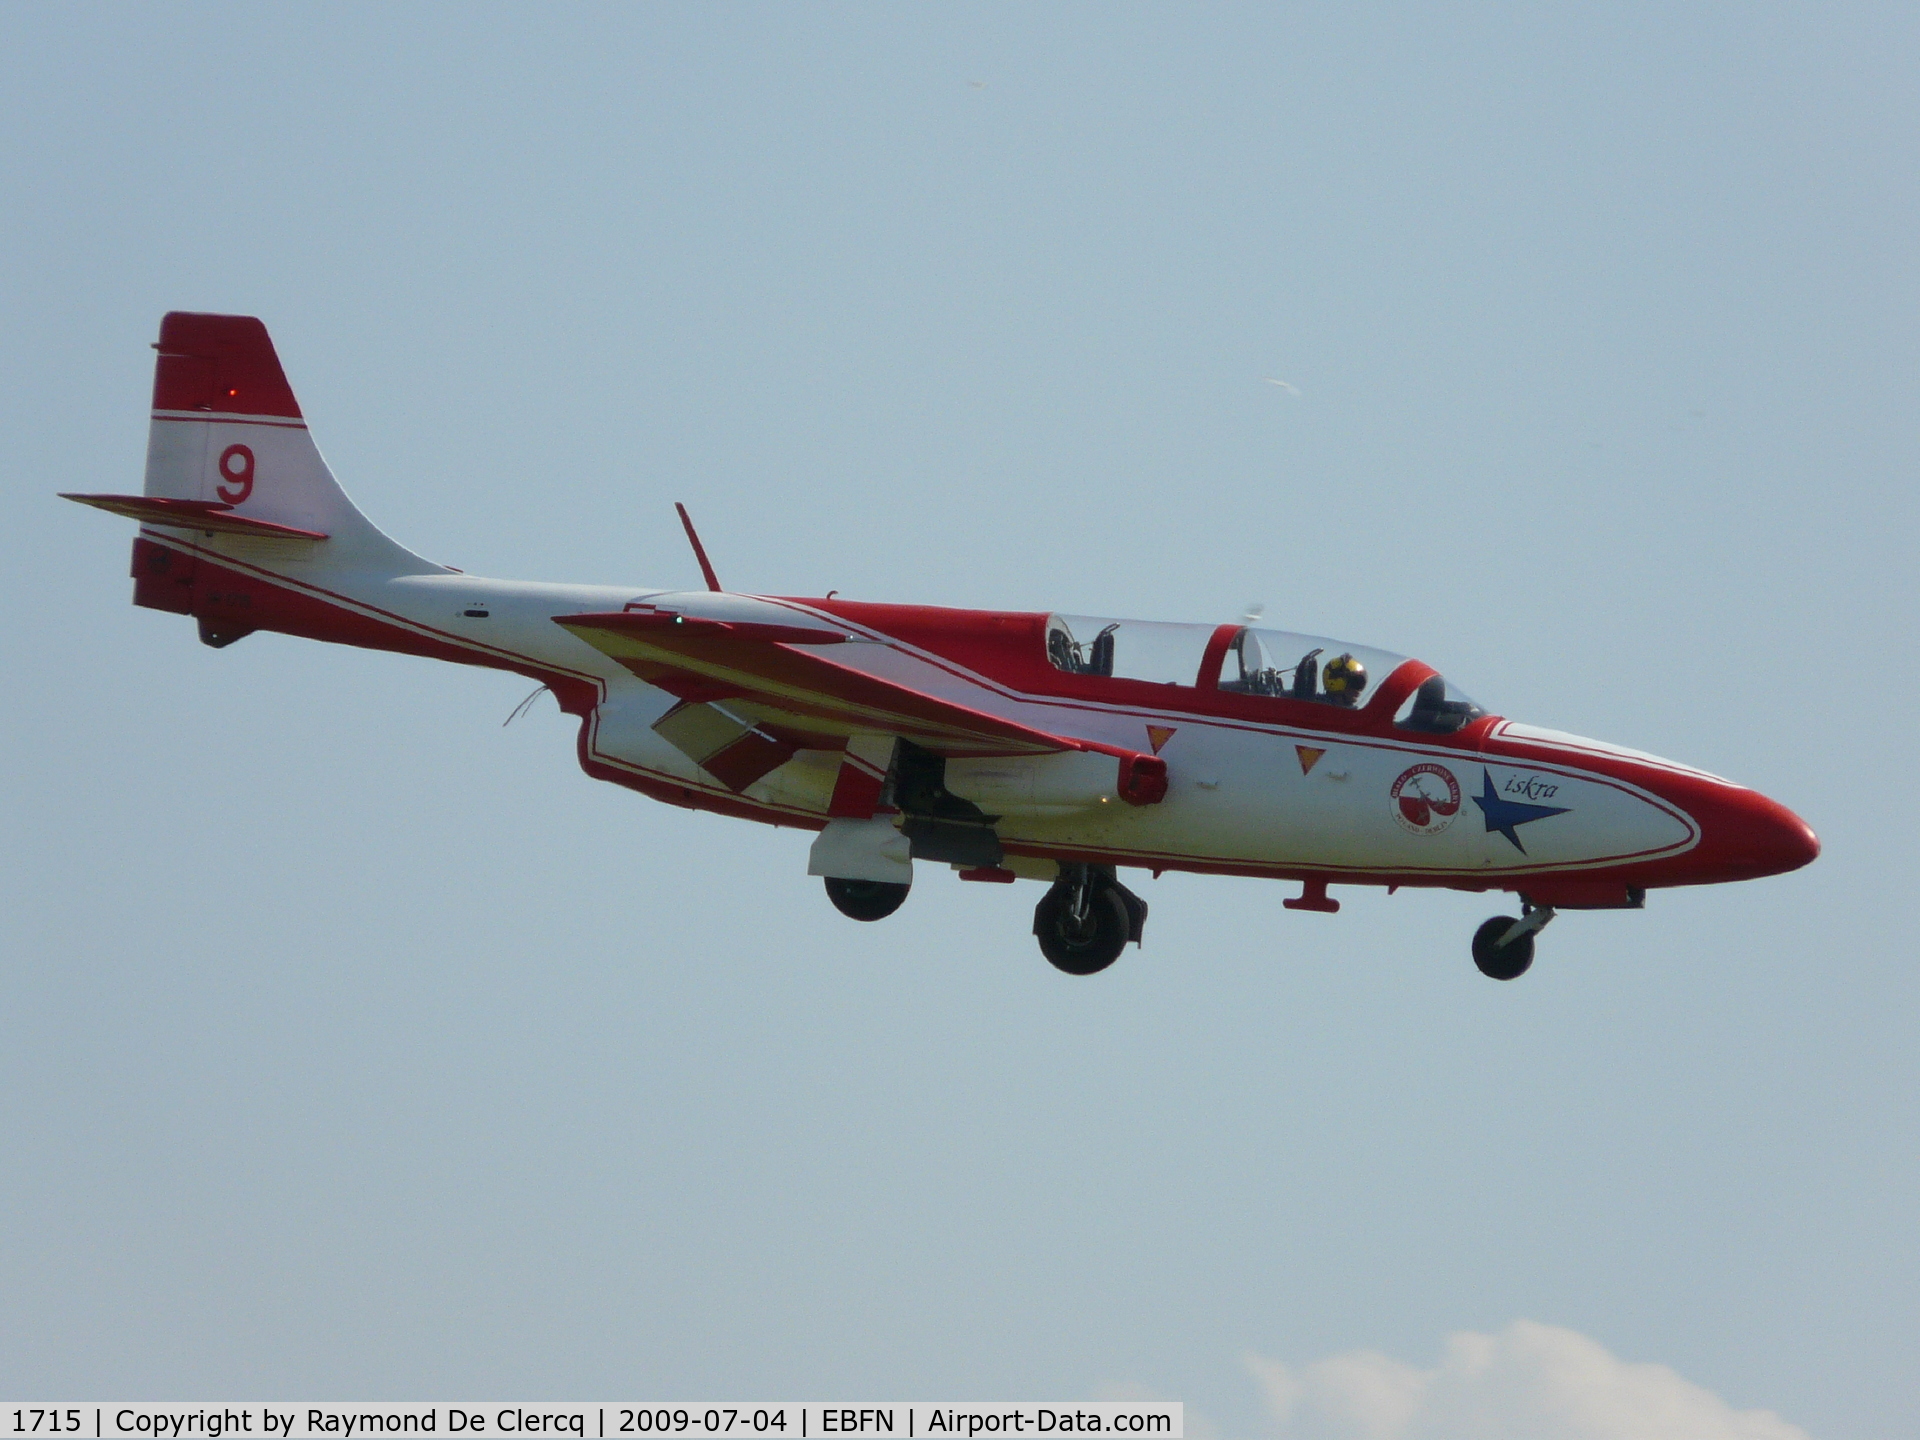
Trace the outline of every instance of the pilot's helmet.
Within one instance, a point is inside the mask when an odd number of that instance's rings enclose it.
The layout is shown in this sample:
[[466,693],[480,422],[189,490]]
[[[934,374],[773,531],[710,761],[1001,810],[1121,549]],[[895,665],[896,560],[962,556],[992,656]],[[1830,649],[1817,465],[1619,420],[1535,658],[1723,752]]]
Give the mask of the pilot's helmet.
[[1368,676],[1364,665],[1350,653],[1344,653],[1327,662],[1323,671],[1323,687],[1328,697],[1336,703],[1349,706],[1358,705],[1360,696],[1368,684]]

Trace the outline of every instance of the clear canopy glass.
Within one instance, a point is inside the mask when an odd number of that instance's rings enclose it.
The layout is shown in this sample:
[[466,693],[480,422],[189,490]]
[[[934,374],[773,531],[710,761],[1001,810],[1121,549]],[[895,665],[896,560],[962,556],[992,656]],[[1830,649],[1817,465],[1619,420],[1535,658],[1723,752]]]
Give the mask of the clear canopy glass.
[[1350,707],[1360,707],[1407,658],[1370,647],[1354,645],[1328,638],[1249,626],[1238,633],[1230,644],[1219,675],[1219,689]]
[[[1216,685],[1224,691],[1352,708],[1361,708],[1408,658],[1375,648],[1307,634],[1248,626],[1234,632],[1222,661]],[[1048,617],[1047,651],[1050,662],[1062,671],[1193,687],[1200,682],[1202,662],[1216,626],[1136,621],[1058,614]],[[1420,683],[1400,707],[1394,722],[1400,728],[1438,734],[1453,733],[1486,712],[1437,674]]]
[[1048,656],[1056,668],[1071,672],[1191,686],[1198,684],[1200,666],[1215,626],[1108,619],[1070,615],[1054,615],[1048,620]]

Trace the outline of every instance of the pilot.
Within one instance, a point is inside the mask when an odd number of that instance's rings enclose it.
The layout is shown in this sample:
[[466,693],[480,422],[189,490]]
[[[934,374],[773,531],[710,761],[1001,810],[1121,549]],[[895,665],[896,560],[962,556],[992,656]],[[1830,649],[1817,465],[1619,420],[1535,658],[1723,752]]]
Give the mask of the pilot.
[[1328,661],[1323,669],[1322,682],[1326,698],[1329,702],[1345,707],[1356,707],[1369,681],[1364,665],[1350,653],[1344,653]]

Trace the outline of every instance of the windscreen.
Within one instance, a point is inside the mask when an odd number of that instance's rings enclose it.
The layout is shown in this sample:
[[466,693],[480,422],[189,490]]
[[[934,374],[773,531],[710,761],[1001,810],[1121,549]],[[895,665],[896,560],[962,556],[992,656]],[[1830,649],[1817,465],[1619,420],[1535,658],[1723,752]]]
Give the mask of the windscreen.
[[1427,733],[1452,734],[1485,714],[1484,709],[1438,674],[1430,677],[1412,692],[1395,717],[1396,727]]

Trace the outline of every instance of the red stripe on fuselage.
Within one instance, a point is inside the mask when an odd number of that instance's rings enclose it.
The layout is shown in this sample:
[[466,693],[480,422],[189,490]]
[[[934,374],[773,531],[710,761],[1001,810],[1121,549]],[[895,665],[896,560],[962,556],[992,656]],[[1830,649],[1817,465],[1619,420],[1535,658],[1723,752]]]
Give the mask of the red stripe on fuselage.
[[[437,629],[383,608],[148,529],[148,539],[190,553],[210,572],[205,583],[231,593],[236,581],[263,599],[244,611],[222,607],[215,617],[304,637],[512,671],[551,685],[567,711],[587,718],[606,692],[602,678]],[[1462,751],[1496,763],[1515,764],[1631,790],[1646,801],[1648,773],[1626,757],[1582,754],[1578,770],[1544,745],[1514,742],[1482,747],[1490,722],[1481,722],[1452,737],[1373,734],[1344,726],[1368,718],[1368,711],[1313,716],[1345,722],[1340,731],[1210,713],[1214,706],[1167,705],[1166,686],[1145,686],[1160,703],[1149,709],[1115,700],[1098,702],[1019,691],[959,661],[940,666],[951,676],[1021,703],[1137,718],[1170,715],[1202,720],[1207,726],[1290,738],[1309,738],[1421,756],[1460,759]],[[1230,857],[1115,847],[1045,847],[1009,842],[1009,853],[1204,873],[1472,889],[1519,888],[1530,875],[1590,873],[1637,885],[1700,883],[1710,876],[1677,871],[1669,861],[1634,854],[1600,862],[1504,868],[1494,875],[1481,871],[1421,871],[1266,864]],[[826,817],[796,807],[760,802],[593,751],[589,725],[579,736],[581,765],[589,774],[671,803],[771,824],[818,830]],[[946,657],[914,645],[911,652],[936,664]],[[1661,805],[1697,834],[1684,809]],[[1276,700],[1290,709],[1332,710]],[[798,610],[812,609],[806,602],[782,601]],[[872,639],[901,643],[875,629]],[[1204,692],[1182,691],[1181,701]]]
[[[254,626],[328,642],[348,644],[506,670],[542,678],[551,674],[599,686],[602,678],[590,671],[570,669],[433,627],[362,600],[257,566],[239,558],[145,527],[141,533],[150,540],[193,555],[200,564],[265,586],[294,600],[313,601],[311,610],[294,606],[287,613],[292,623],[282,624],[268,611],[265,619],[225,614],[222,618],[245,619]],[[351,622],[363,622],[374,629],[362,629]],[[355,638],[363,634],[383,638]]]

